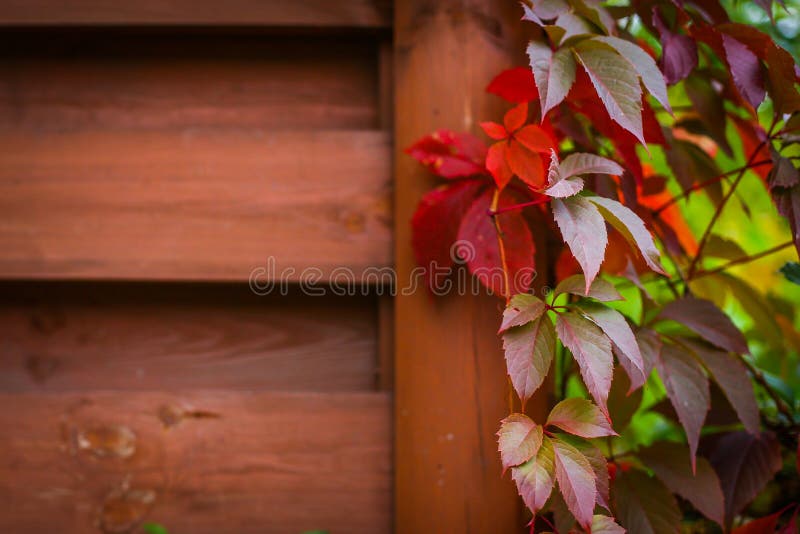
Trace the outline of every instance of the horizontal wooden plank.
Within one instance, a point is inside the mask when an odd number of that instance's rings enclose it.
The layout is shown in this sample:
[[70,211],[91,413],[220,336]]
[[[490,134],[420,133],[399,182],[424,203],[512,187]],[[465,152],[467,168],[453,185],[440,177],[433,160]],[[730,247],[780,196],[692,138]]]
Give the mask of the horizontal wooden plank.
[[0,392],[119,390],[151,390],[224,389],[265,391],[374,391],[377,378],[377,304],[373,297],[308,297],[294,293],[287,296],[256,296],[244,285],[35,283],[23,284],[6,282],[0,288]]
[[142,519],[165,524],[171,534],[265,533],[294,534],[313,529],[353,533],[389,532],[391,480],[390,435],[390,400],[387,394],[300,394],[199,392],[185,395],[155,393],[27,394],[0,394],[0,424],[7,432],[0,444],[0,532],[50,533],[127,532]]
[[390,137],[380,131],[274,132],[261,129],[197,129],[174,132],[0,132],[4,154],[0,163],[0,277],[247,281],[253,273],[264,278],[298,279],[318,274],[323,278],[335,268],[344,267],[359,275],[368,267],[391,265],[390,198]]
[[296,0],[289,2],[278,0],[229,0],[223,3],[211,0],[141,0],[137,2],[127,2],[120,0],[71,0],[67,2],[56,0],[4,0],[0,5],[0,24],[5,25],[204,25],[237,26],[343,27],[366,28],[388,28],[391,24],[391,3],[387,0],[346,0],[334,2],[322,0]]
[[7,32],[0,37],[0,130],[40,132],[76,132],[88,130],[150,130],[198,128],[329,129],[373,129],[378,127],[377,41],[367,36],[278,36],[199,34],[180,35],[105,31],[77,32],[37,30],[22,32]]

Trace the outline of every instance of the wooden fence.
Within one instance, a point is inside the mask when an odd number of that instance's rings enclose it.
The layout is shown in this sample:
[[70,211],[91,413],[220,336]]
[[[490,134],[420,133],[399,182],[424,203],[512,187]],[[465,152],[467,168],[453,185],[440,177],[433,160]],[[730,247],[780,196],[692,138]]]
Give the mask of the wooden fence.
[[[171,0],[106,1],[0,0],[0,429],[0,532],[41,533],[137,532],[143,521],[163,524],[172,533],[296,533],[319,528],[333,533],[514,532],[525,523],[511,483],[501,478],[493,434],[506,409],[506,379],[496,337],[497,303],[489,298],[380,295],[389,286],[366,282],[354,296],[308,296],[296,283],[304,268],[317,268],[323,288],[335,269],[397,268],[398,286],[412,271],[408,220],[420,195],[435,183],[400,151],[417,137],[439,127],[475,130],[476,122],[499,112],[500,102],[482,92],[488,78],[521,57],[515,3],[484,0],[345,0],[341,1]],[[257,295],[247,285],[253,271],[264,281],[289,268],[287,294]]]

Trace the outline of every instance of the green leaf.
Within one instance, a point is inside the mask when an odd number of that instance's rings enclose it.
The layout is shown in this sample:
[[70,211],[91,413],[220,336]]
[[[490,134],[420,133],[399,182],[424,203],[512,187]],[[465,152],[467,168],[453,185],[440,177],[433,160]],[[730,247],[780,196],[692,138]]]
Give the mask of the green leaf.
[[641,102],[642,92],[636,71],[632,69],[630,63],[612,48],[607,45],[591,41],[582,41],[572,49],[578,60],[582,64],[610,117],[622,127],[630,132],[645,146],[642,123],[642,106]]
[[142,529],[148,534],[168,534],[167,529],[161,525],[154,523],[146,523],[142,525]]
[[625,534],[626,530],[619,525],[610,517],[602,515],[594,515],[592,520],[591,531],[592,534]]
[[551,495],[554,483],[554,450],[549,438],[545,437],[535,457],[518,467],[512,468],[512,478],[516,484],[519,493],[526,505],[534,515],[541,510]]
[[632,534],[675,534],[680,532],[682,514],[674,497],[666,487],[657,479],[649,476],[640,470],[631,469],[625,472],[619,469],[613,487],[613,499],[615,504],[617,520]]
[[618,311],[603,305],[591,303],[586,303],[579,306],[580,310],[606,334],[615,346],[620,362],[627,361],[623,366],[630,374],[632,384],[643,384],[645,380],[643,359],[637,342],[633,332],[624,316]]
[[499,333],[501,333],[512,327],[524,325],[540,317],[545,312],[545,305],[542,300],[530,294],[518,294],[512,297],[503,314],[503,318]]
[[748,376],[747,369],[739,356],[727,352],[714,349],[689,340],[682,340],[683,343],[691,349],[699,360],[703,363],[734,409],[748,432],[755,435],[760,432],[759,411],[752,384]]
[[576,274],[566,278],[557,285],[554,291],[554,298],[561,294],[567,293],[591,298],[603,302],[619,301],[624,299],[612,284],[603,279],[595,278],[592,282],[587,294],[585,289],[586,285],[585,278],[582,274]]
[[586,283],[584,292],[588,293],[594,279],[597,275],[605,255],[605,250],[608,241],[606,228],[604,219],[594,204],[582,197],[572,197],[563,200],[559,199],[554,199],[551,204],[554,217],[564,240],[583,271]]
[[607,403],[608,394],[610,389],[613,369],[613,358],[611,350],[611,342],[599,328],[587,319],[574,312],[566,312],[558,315],[556,326],[559,339],[571,352],[578,363],[584,383],[597,404],[604,414],[608,416]]
[[603,197],[594,196],[586,198],[598,207],[603,217],[626,238],[630,245],[638,248],[646,264],[654,271],[661,274],[666,274],[660,264],[660,253],[654,243],[652,236],[641,219],[631,210],[617,201]]
[[538,451],[542,443],[543,429],[524,414],[514,413],[502,420],[500,429],[497,434],[498,438],[498,449],[501,455],[501,459],[504,469],[519,465],[531,459]]
[[511,328],[503,334],[503,345],[508,373],[515,389],[523,404],[528,400],[541,385],[548,373],[555,350],[555,333],[551,320],[543,313],[535,320],[525,325]]
[[589,529],[592,521],[597,492],[594,470],[585,456],[577,449],[565,441],[552,437],[555,461],[555,473],[559,488],[570,511],[581,526]]
[[659,314],[660,318],[673,320],[689,328],[713,344],[728,351],[743,354],[749,353],[746,340],[727,315],[708,300],[689,297],[685,297],[668,303]]
[[656,363],[659,374],[667,392],[668,397],[678,416],[680,422],[684,428],[687,436],[692,464],[694,468],[701,429],[710,408],[710,393],[708,379],[699,363],[683,349],[675,345],[664,344]]
[[551,411],[545,424],[555,426],[571,434],[585,438],[593,438],[617,435],[611,427],[608,420],[598,408],[588,400],[580,398],[568,398],[558,403]]
[[789,262],[781,267],[780,272],[784,275],[787,280],[796,284],[800,285],[800,263],[794,262]]
[[645,87],[648,91],[665,109],[671,113],[671,107],[668,99],[666,83],[663,74],[652,57],[639,46],[631,42],[612,36],[599,36],[592,40],[607,44],[613,48],[624,58],[628,61],[638,74]]
[[538,41],[531,41],[528,46],[527,52],[540,98],[541,110],[541,121],[545,118],[548,111],[561,103],[567,95],[575,80],[576,74],[576,64],[570,49],[564,48],[554,51],[545,43]]
[[697,457],[696,472],[692,472],[687,447],[681,444],[670,442],[658,442],[650,447],[639,451],[638,455],[641,461],[673,492],[687,500],[704,515],[722,526],[724,519],[724,499],[718,476],[706,458]]

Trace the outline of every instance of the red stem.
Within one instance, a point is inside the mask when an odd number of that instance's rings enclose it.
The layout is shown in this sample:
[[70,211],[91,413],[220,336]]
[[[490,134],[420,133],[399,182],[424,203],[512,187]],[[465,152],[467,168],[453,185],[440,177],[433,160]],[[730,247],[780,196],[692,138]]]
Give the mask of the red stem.
[[494,216],[511,211],[513,211],[527,207],[544,204],[550,201],[550,197],[544,197],[544,196],[529,202],[502,207],[504,208],[492,209],[487,210],[488,215],[495,217]]

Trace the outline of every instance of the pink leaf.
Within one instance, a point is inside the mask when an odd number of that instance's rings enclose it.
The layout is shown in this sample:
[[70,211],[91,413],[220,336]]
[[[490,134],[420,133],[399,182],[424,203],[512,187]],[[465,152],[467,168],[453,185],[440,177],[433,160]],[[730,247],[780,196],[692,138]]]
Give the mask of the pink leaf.
[[613,359],[610,340],[602,333],[600,329],[588,320],[573,312],[566,312],[558,315],[556,326],[559,339],[572,353],[580,368],[582,378],[588,390],[604,414],[609,415],[606,404],[611,384],[613,367]]
[[576,64],[570,48],[564,48],[554,51],[546,44],[539,41],[531,41],[527,49],[530,64],[540,96],[541,110],[541,116],[543,120],[549,110],[561,103],[567,95],[575,80],[576,72]]
[[654,9],[653,22],[660,35],[662,46],[662,54],[660,65],[668,84],[672,85],[686,78],[697,65],[698,61],[697,46],[694,40],[685,35],[674,33],[668,28],[664,24],[659,12]]
[[507,369],[513,385],[523,404],[529,399],[542,384],[548,373],[555,351],[555,333],[551,320],[543,314],[528,324],[511,328],[503,333],[503,344]]
[[571,434],[585,438],[593,438],[617,435],[602,412],[592,403],[586,399],[576,398],[568,398],[558,403],[551,411],[546,422],[546,426],[553,425]]
[[549,438],[545,437],[535,457],[520,466],[512,468],[512,477],[516,484],[520,495],[527,506],[534,515],[543,508],[551,494],[554,484],[554,471],[555,471],[553,446]]
[[662,310],[659,317],[673,320],[686,326],[713,344],[728,351],[746,355],[749,352],[745,338],[728,317],[710,301],[691,297],[685,297],[668,303]]
[[585,293],[588,293],[593,281],[597,274],[604,258],[607,241],[607,234],[604,219],[594,204],[582,197],[572,197],[567,199],[554,199],[552,203],[553,215],[565,242],[583,270],[586,282]]
[[596,482],[594,472],[590,463],[575,447],[561,440],[552,438],[555,460],[555,472],[559,487],[568,508],[575,517],[579,524],[585,528],[590,528],[593,516],[593,512],[596,499]]
[[532,458],[538,451],[542,443],[543,430],[541,426],[537,425],[526,415],[515,413],[503,419],[498,435],[499,452],[501,453],[501,459],[504,469],[522,464]]
[[519,294],[512,297],[503,314],[503,318],[499,333],[501,333],[512,327],[523,325],[539,318],[545,312],[545,304],[541,299],[529,294]]
[[722,33],[721,37],[727,60],[733,80],[739,92],[752,107],[756,109],[765,97],[764,83],[759,58],[746,46],[729,35]]

